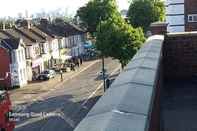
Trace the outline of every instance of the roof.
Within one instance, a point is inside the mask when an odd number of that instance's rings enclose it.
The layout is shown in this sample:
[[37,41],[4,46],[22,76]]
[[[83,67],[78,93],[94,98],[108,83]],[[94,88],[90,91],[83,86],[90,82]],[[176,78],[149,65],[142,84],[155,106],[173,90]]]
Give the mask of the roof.
[[19,28],[17,29],[21,31],[36,41],[42,43],[46,41],[46,39],[42,37],[37,35],[31,31],[31,30],[24,27]]
[[169,24],[165,22],[153,22],[155,23],[151,23],[150,27],[151,25],[151,27],[158,26],[167,26]]
[[31,37],[28,37],[27,35],[19,33],[16,29],[9,29],[5,30],[5,32],[6,33],[12,36],[12,37],[16,39],[17,38],[22,38],[26,46],[27,45],[31,45],[37,41],[33,41],[35,40],[31,39]]
[[10,38],[6,39],[2,39],[0,44],[4,47],[10,50],[17,49],[18,49],[20,43],[20,39],[17,39]]
[[46,25],[41,25],[41,24],[37,26],[38,28],[47,34],[53,37],[63,37],[73,35],[85,33],[85,31],[84,31],[80,28],[73,24],[67,23],[55,24],[49,23]]
[[7,35],[2,32],[1,31],[0,29],[0,39],[4,39],[9,38]]
[[39,36],[48,40],[52,39],[53,38],[49,35],[48,35],[41,30],[35,26],[32,26],[30,29],[30,31],[34,32],[33,33],[38,35]]
[[197,31],[193,31],[191,32],[180,32],[168,33],[167,36],[170,37],[183,36],[189,36],[187,35],[192,36],[197,36]]

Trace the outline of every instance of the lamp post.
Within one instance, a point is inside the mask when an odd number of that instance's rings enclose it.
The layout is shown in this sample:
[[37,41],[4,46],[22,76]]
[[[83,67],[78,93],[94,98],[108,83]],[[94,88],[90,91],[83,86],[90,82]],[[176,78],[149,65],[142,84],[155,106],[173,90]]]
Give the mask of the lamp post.
[[[104,93],[106,89],[105,75],[105,67],[104,56],[101,50],[102,62],[102,73],[103,79]],[[101,13],[99,20],[100,18],[99,25],[99,30],[101,34],[101,22],[102,20],[101,15],[102,15]],[[103,1],[104,0],[99,1],[102,3]]]

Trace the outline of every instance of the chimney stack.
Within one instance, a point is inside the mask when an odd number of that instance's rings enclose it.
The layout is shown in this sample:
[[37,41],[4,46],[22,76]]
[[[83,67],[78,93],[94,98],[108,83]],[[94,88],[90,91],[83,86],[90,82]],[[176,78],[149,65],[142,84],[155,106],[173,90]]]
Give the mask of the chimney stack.
[[49,23],[48,19],[44,18],[43,17],[40,21],[40,25],[44,27],[47,27]]

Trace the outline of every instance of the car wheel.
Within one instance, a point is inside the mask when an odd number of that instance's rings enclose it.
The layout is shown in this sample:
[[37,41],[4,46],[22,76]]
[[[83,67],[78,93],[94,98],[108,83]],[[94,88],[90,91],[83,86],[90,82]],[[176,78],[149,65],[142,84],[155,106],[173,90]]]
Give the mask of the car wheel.
[[41,75],[40,80],[44,80],[44,77],[42,76]]

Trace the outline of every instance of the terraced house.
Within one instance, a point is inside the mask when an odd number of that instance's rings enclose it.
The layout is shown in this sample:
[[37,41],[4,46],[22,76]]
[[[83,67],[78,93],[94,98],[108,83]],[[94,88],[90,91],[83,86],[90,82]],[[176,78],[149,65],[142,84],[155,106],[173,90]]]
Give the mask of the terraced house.
[[[5,38],[0,40],[0,61],[1,59],[0,65],[1,63],[0,70],[0,84],[6,87],[21,86],[27,84],[27,70],[25,56],[25,45],[22,39]],[[0,32],[0,34],[2,38],[2,34]]]
[[[49,23],[47,19],[41,19],[40,24],[38,25],[33,25],[31,20],[26,19],[16,21],[16,25],[10,29],[4,29],[0,30],[0,38],[3,42],[8,41],[6,49],[10,50],[9,45],[17,44],[17,39],[19,44],[21,41],[23,44],[24,52],[14,55],[14,56],[10,55],[10,57],[14,57],[10,60],[15,60],[14,58],[16,57],[17,60],[20,60],[20,54],[24,56],[23,63],[26,64],[21,64],[25,69],[19,70],[17,75],[16,75],[19,79],[18,83],[14,84],[7,84],[7,86],[21,86],[25,85],[29,81],[36,79],[37,75],[46,69],[52,68],[52,67],[63,64],[66,60],[75,57],[82,55],[84,51],[83,49],[83,45],[85,41],[85,32],[76,26],[66,23],[57,24]],[[11,65],[9,71],[7,66],[7,70],[1,75],[4,76],[6,72],[11,72],[16,67]],[[27,79],[23,79],[24,76]],[[4,44],[4,48],[2,47],[4,50],[5,46]],[[4,72],[2,71],[0,70],[0,72]],[[11,78],[12,72],[10,76]],[[22,74],[24,74],[22,78]]]
[[84,48],[83,43],[84,45],[85,41],[86,32],[76,26],[72,24],[63,22],[61,21],[54,23],[48,23],[50,22],[46,19],[42,19],[40,23],[40,25],[38,25],[38,28],[52,37],[57,39],[60,52],[59,53],[59,57],[61,61],[65,61],[67,59],[71,57],[77,57],[82,55],[83,53],[84,55]]

